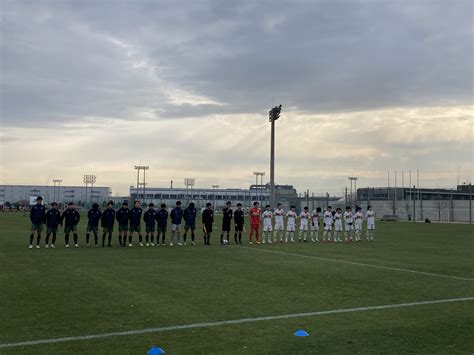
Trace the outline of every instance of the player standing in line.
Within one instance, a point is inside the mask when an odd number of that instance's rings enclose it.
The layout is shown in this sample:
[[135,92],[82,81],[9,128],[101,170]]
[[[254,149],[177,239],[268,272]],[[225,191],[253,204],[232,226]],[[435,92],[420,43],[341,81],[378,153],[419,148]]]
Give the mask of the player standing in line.
[[354,216],[355,224],[354,222],[355,230],[355,241],[360,241],[361,239],[361,234],[363,222],[363,216],[361,207],[357,207],[356,210],[356,212]]
[[343,226],[342,221],[343,217],[341,208],[337,208],[335,213],[334,216],[334,242],[342,242],[341,236],[343,232]]
[[315,211],[314,209],[311,214],[311,241],[314,242],[319,242],[318,236],[319,228],[319,219],[321,211],[321,207],[317,207]]
[[374,241],[375,226],[375,211],[373,211],[371,206],[369,204],[366,214],[367,224],[367,228],[366,239],[372,241]]
[[263,213],[263,226],[262,239],[262,243],[265,243],[267,239],[269,244],[272,244],[272,224],[273,212],[271,211],[271,207],[270,205],[266,205],[265,210]]
[[273,241],[276,242],[277,240],[277,235],[280,242],[280,243],[283,242],[284,226],[284,211],[281,203],[278,203],[276,208],[274,212],[275,220],[275,225],[273,235]]
[[261,215],[261,211],[259,207],[259,203],[258,202],[254,202],[252,207],[249,211],[250,223],[250,227],[249,244],[253,244],[252,239],[252,237],[255,231],[256,240],[256,244],[260,244],[259,237],[260,221]]
[[90,235],[91,231],[94,234],[95,246],[98,247],[98,225],[102,215],[102,213],[99,209],[99,205],[97,203],[93,203],[92,207],[88,212],[88,222],[86,230],[86,244],[87,248],[89,245]]
[[133,233],[137,231],[139,239],[139,244],[142,248],[144,246],[143,242],[143,238],[141,232],[141,222],[143,210],[141,209],[141,205],[139,201],[137,199],[134,203],[134,206],[130,211],[129,215],[130,221],[129,244],[128,246],[131,247],[133,246],[132,241]]
[[290,208],[290,211],[287,212],[287,223],[286,230],[285,243],[287,243],[290,236],[290,242],[294,242],[295,227],[297,215],[296,211],[296,207],[293,204]]
[[186,244],[188,230],[191,230],[191,243],[194,247],[195,243],[195,239],[196,219],[197,211],[193,202],[192,201],[184,211],[183,214],[183,218],[185,222],[183,240],[185,246]]
[[176,234],[177,240],[177,245],[182,246],[181,240],[180,229],[181,224],[183,216],[183,210],[181,207],[181,201],[177,201],[176,204],[175,208],[171,211],[170,216],[171,222],[172,222],[170,247],[171,246],[173,246],[174,239]]
[[347,206],[343,216],[345,224],[345,242],[352,242],[353,240],[353,236],[352,236],[354,228],[353,221],[353,215],[352,210],[350,206]]
[[108,247],[109,247],[113,246],[111,244],[114,225],[115,219],[115,211],[113,208],[113,202],[109,201],[105,210],[103,211],[101,219],[101,225],[103,229],[102,240],[102,247],[106,246],[105,245],[105,239],[107,235],[108,237]]
[[39,249],[40,248],[41,234],[43,226],[46,216],[46,210],[42,203],[43,199],[40,195],[36,199],[36,204],[31,207],[30,213],[31,229],[30,238],[29,249],[33,249],[33,243],[34,235],[35,231],[37,235],[37,239],[36,248]]
[[245,224],[244,216],[244,212],[242,209],[242,205],[239,201],[239,203],[237,203],[237,209],[234,213],[234,239],[236,244],[242,244],[242,233],[244,230],[244,222]]
[[55,248],[55,244],[58,228],[59,223],[60,225],[61,219],[61,215],[58,209],[58,206],[56,202],[52,202],[50,210],[46,212],[46,217],[45,215],[47,231],[45,244],[45,248],[49,248],[49,240],[51,233],[53,236],[51,246],[51,248]]
[[166,232],[167,227],[168,213],[166,204],[162,203],[160,207],[160,209],[157,213],[156,217],[157,223],[157,246],[161,245],[160,244],[160,234],[161,236],[161,243],[164,247],[165,246]]
[[[146,233],[145,239],[147,247],[151,245],[151,247],[155,246],[154,241],[154,235],[156,228],[156,215],[157,215],[154,204],[153,203],[149,203],[148,209],[144,214],[143,219],[145,223]],[[151,240],[151,244],[150,243]]]
[[333,220],[332,207],[328,205],[323,215],[324,223],[323,242],[331,242],[331,236]]
[[116,212],[116,219],[119,225],[119,242],[120,246],[125,247],[128,235],[129,225],[129,215],[130,211],[128,207],[128,202],[124,201],[121,208]]
[[298,238],[299,242],[301,242],[303,236],[303,241],[307,243],[308,227],[308,223],[310,215],[308,211],[308,207],[304,207],[302,212],[301,212],[299,217],[300,219],[299,235]]
[[78,242],[77,226],[80,220],[80,215],[75,207],[73,202],[69,202],[67,209],[63,213],[61,217],[61,226],[64,222],[64,228],[66,248],[69,248],[69,238],[70,232],[73,232],[73,236],[76,249],[79,247]]
[[233,212],[231,208],[231,202],[227,200],[226,205],[226,206],[223,210],[222,230],[220,239],[221,245],[224,245],[224,235],[226,235],[227,244],[230,244],[230,237],[231,223],[233,215]]
[[202,213],[202,220],[204,236],[204,241],[205,245],[211,245],[210,241],[214,219],[214,212],[212,208],[212,204],[208,202],[207,204],[206,202],[206,208]]

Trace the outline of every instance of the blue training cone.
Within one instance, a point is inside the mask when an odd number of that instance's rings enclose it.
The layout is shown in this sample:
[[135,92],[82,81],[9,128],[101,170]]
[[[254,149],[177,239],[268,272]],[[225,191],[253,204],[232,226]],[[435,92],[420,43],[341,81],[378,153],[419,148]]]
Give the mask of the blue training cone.
[[294,335],[298,337],[306,337],[310,335],[304,330],[299,330],[294,333]]
[[147,355],[156,355],[165,354],[165,352],[162,348],[158,347],[153,347],[148,350]]

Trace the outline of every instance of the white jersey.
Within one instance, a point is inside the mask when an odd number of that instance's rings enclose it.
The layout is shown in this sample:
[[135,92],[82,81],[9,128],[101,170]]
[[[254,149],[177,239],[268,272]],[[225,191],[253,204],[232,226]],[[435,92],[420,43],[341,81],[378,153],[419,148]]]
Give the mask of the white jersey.
[[270,226],[272,225],[272,221],[273,213],[271,211],[265,210],[263,213],[263,222],[264,226]]
[[275,225],[283,225],[284,215],[284,210],[280,208],[281,209],[275,209],[274,213],[275,219]]
[[336,212],[334,216],[335,228],[336,231],[342,231],[342,220],[343,216],[342,213]]
[[372,210],[368,210],[366,213],[367,224],[370,225],[374,225],[375,223],[375,212]]
[[309,219],[310,215],[309,212],[303,212],[305,211],[301,212],[299,217],[300,219],[300,225],[305,226],[309,225],[308,224]]
[[355,222],[355,226],[357,229],[361,229],[363,222],[363,216],[362,212],[359,211],[355,213],[354,218]]
[[333,221],[333,216],[331,211],[325,211],[324,214],[324,224],[327,225],[332,225]]
[[295,225],[295,221],[297,216],[296,212],[294,212],[290,210],[287,214],[287,225]]
[[344,218],[345,223],[348,225],[352,225],[353,223],[353,215],[351,211],[346,211],[343,216]]
[[311,217],[313,225],[315,225],[319,224],[319,219],[320,215],[316,210],[312,211],[311,216]]

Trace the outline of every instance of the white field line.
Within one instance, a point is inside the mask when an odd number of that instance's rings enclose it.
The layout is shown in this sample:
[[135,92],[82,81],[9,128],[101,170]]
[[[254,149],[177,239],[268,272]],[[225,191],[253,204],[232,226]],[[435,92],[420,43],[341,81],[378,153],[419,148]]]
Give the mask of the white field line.
[[334,259],[294,253],[285,252],[258,248],[247,247],[241,246],[241,248],[263,252],[294,256],[297,257],[315,259],[325,261],[347,264],[352,265],[368,267],[389,270],[403,272],[411,273],[430,276],[446,278],[461,280],[466,281],[474,282],[474,278],[467,278],[456,276],[441,274],[419,271],[392,267],[377,265],[355,262],[337,259]]
[[0,344],[0,348],[7,348],[48,344],[85,340],[96,339],[120,336],[126,336],[140,334],[157,333],[169,331],[213,327],[256,322],[296,318],[309,317],[345,313],[359,312],[377,310],[391,309],[407,307],[469,301],[474,301],[474,297],[465,297],[463,298],[457,298],[436,300],[374,306],[350,308],[311,312],[259,317],[201,323],[186,324],[152,328],[138,329],[133,330],[89,335],[64,337],[60,338],[44,339]]

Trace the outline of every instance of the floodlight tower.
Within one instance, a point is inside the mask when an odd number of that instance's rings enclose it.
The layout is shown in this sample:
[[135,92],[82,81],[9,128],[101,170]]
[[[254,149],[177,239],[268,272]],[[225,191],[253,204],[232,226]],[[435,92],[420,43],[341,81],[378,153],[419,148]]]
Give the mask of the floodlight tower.
[[272,108],[269,112],[269,120],[271,124],[271,136],[270,159],[270,203],[274,208],[275,202],[275,173],[274,169],[275,157],[275,122],[280,116],[282,105],[280,105]]
[[212,185],[212,187],[214,191],[213,197],[214,199],[214,203],[213,208],[216,209],[216,191],[219,187],[219,185]]
[[56,198],[56,186],[58,186],[58,200],[60,199],[60,185],[63,180],[61,179],[53,179],[54,188],[53,189],[53,200],[54,200],[59,203],[60,202],[55,200]]
[[258,179],[259,175],[261,179],[261,184],[263,184],[263,177],[265,174],[265,172],[253,172],[253,173],[256,177],[256,183],[255,187],[256,191],[256,201],[260,202],[259,201],[258,194]]
[[[145,174],[148,169],[149,171],[149,166],[139,165],[133,167],[135,168],[133,169],[137,170],[137,180],[136,193],[136,197],[137,201],[139,198],[139,194],[140,190],[139,188],[141,184],[143,187],[143,199],[145,199],[146,178]],[[143,170],[143,183],[140,183],[140,171]]]
[[191,202],[192,200],[192,189],[195,184],[196,179],[194,178],[185,178],[184,181],[185,187],[186,185],[186,189],[187,205],[189,202],[189,187],[191,187]]
[[[96,175],[89,174],[85,174],[84,176],[83,174],[83,181],[85,185],[85,202],[87,202],[87,193],[88,185],[90,184],[93,189],[93,186],[96,181]],[[91,194],[90,202],[92,202],[92,191]]]

